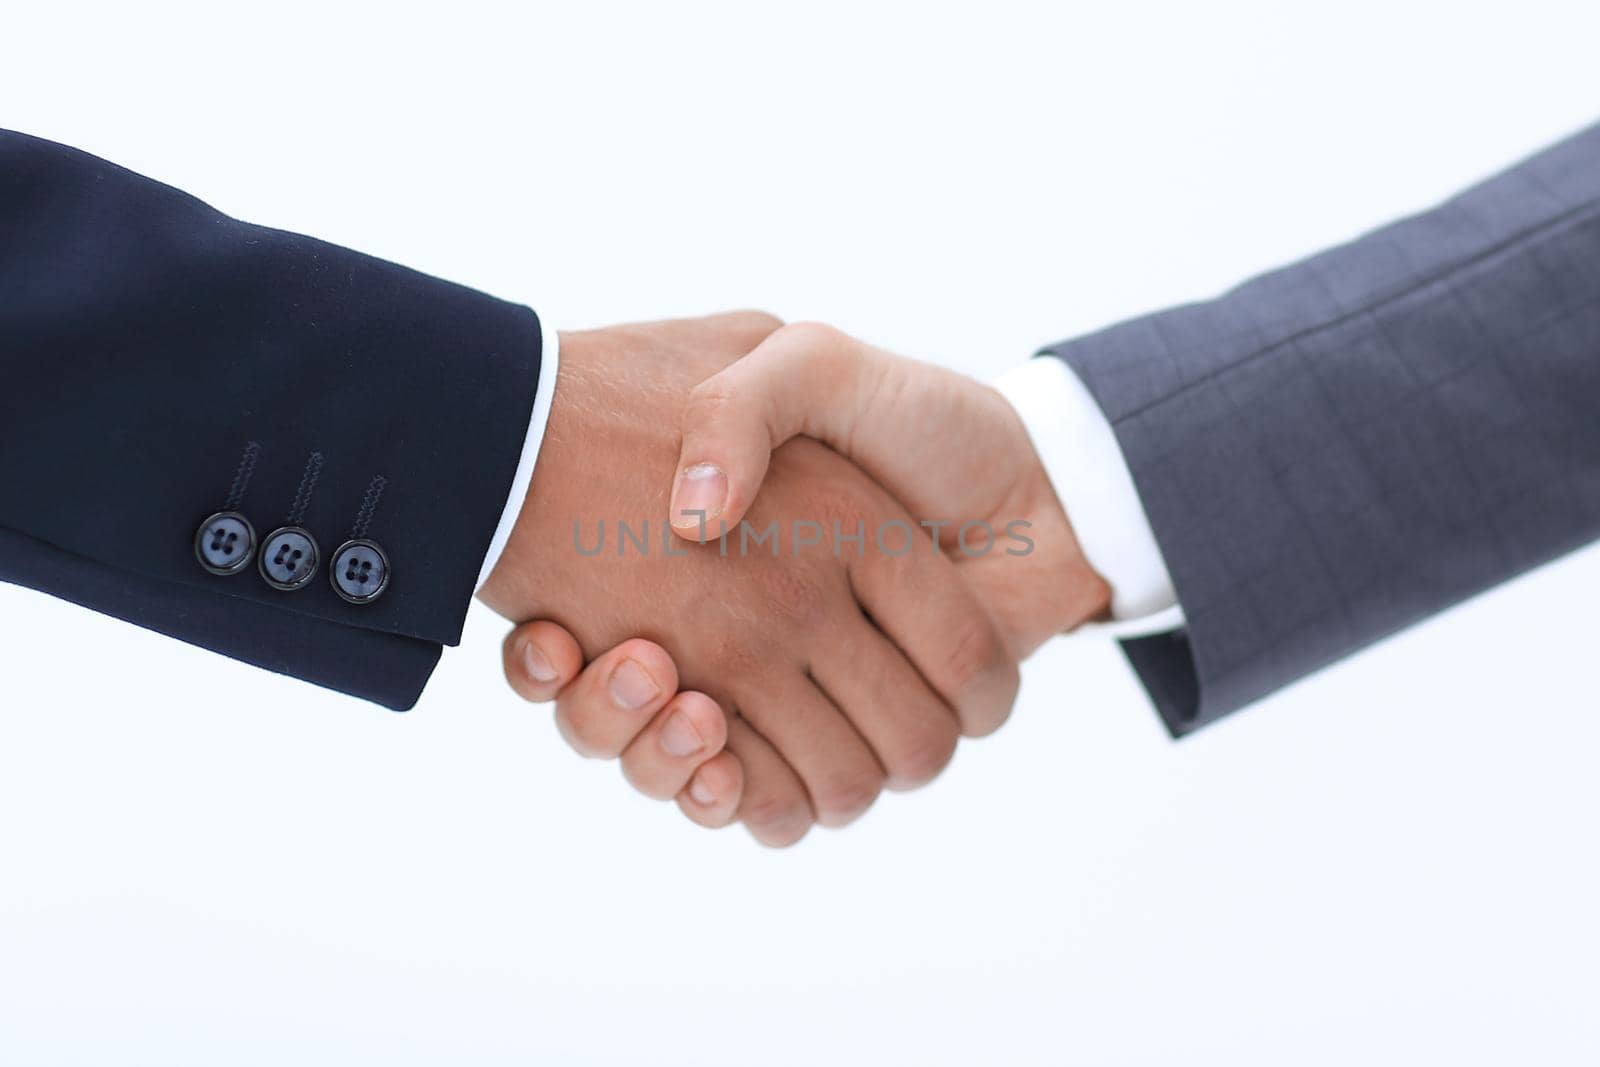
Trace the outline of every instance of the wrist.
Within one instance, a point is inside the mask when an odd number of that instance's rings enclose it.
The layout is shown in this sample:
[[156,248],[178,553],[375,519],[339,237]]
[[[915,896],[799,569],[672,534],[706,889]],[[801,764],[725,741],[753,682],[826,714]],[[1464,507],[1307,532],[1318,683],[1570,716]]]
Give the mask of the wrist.
[[1012,485],[1005,506],[1005,521],[1018,523],[1017,529],[1029,543],[1006,562],[1007,566],[993,577],[998,587],[990,605],[1017,658],[1024,658],[1052,637],[1070,631],[1087,622],[1110,617],[1113,598],[1112,586],[1091,564],[1063,504],[1020,416],[997,392],[995,408],[1001,433],[997,451],[1008,458]]
[[1032,624],[1030,630],[1040,644],[1052,636],[1067,633],[1088,622],[1110,618],[1114,598],[1112,586],[1090,563],[1071,521],[1037,457],[1033,456],[1034,469],[1029,475],[1035,502],[1030,510],[1031,521],[1039,532],[1036,564],[1028,578],[1031,586],[1023,601]]
[[1114,429],[1085,384],[1063,361],[1055,358],[1035,358],[1005,374],[995,384],[1023,424],[1030,455],[1037,459],[1062,511],[1071,517],[1072,542],[1089,570],[1098,573],[1111,591],[1109,616],[1120,621],[1151,617],[1177,604],[1172,582]]

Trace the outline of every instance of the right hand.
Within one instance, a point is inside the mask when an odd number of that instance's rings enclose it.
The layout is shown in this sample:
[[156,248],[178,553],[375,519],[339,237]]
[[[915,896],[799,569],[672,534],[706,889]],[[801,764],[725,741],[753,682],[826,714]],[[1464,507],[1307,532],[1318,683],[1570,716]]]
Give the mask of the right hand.
[[[682,416],[682,441],[670,517],[676,532],[688,541],[701,539],[706,501],[691,499],[692,482],[715,499],[709,531],[715,536],[717,519],[735,527],[767,490],[769,464],[785,443],[803,435],[820,441],[859,466],[924,522],[933,525],[938,545],[996,619],[1011,657],[1020,662],[1047,639],[1109,612],[1111,589],[1089,564],[1019,415],[995,389],[948,370],[895,355],[820,323],[795,323],[778,328],[743,358],[696,385]],[[1004,533],[1009,527],[1032,543],[1026,551]]]
[[[779,323],[767,315],[737,314],[564,335],[556,398],[529,493],[509,544],[479,596],[512,620],[545,619],[562,625],[600,669],[583,691],[613,712],[610,719],[568,714],[559,717],[570,742],[587,756],[623,756],[635,777],[657,795],[676,785],[684,767],[628,763],[625,753],[640,737],[666,738],[672,713],[686,709],[679,685],[706,696],[688,701],[690,723],[707,728],[701,753],[717,749],[709,701],[725,712],[726,750],[736,758],[743,784],[734,807],[697,812],[708,824],[739,817],[759,840],[777,846],[799,840],[814,821],[838,826],[861,814],[883,786],[910,787],[932,778],[948,760],[961,733],[986,733],[1004,720],[1016,691],[1017,673],[1007,642],[948,557],[926,551],[834,555],[825,544],[802,552],[791,535],[796,521],[874,530],[896,520],[915,530],[918,521],[850,463],[815,442],[798,441],[778,451],[765,471],[761,499],[743,511],[757,528],[778,522],[782,552],[720,553],[717,545],[673,545],[683,556],[664,554],[667,494],[679,448],[677,425],[695,387],[770,336]],[[648,550],[618,551],[617,522],[649,523]],[[574,523],[589,547],[602,520],[609,533],[603,554],[587,558],[576,549]],[[639,634],[655,642],[623,642]]]

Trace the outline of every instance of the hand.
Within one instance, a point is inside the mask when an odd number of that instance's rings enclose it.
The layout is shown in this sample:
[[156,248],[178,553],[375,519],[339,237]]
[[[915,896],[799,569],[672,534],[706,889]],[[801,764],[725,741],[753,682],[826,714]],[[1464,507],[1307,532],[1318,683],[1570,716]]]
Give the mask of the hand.
[[[778,523],[782,551],[721,552],[717,544],[687,546],[667,533],[663,520],[679,442],[677,424],[695,386],[768,338],[779,323],[767,316],[744,313],[563,335],[560,380],[532,486],[506,551],[479,595],[494,609],[515,621],[541,617],[564,626],[578,644],[555,654],[597,654],[636,634],[656,642],[616,647],[583,691],[618,713],[608,720],[568,714],[560,717],[569,740],[585,754],[618,756],[655,795],[669,792],[683,766],[647,758],[641,739],[675,737],[673,714],[685,711],[702,738],[702,765],[720,749],[709,706],[725,711],[726,750],[736,758],[742,783],[734,804],[697,805],[685,788],[684,809],[707,825],[738,817],[765,843],[797,841],[814,821],[837,826],[861,814],[883,786],[908,787],[931,779],[948,761],[960,732],[984,733],[1003,721],[1016,690],[1016,669],[999,632],[949,559],[935,552],[835,554],[827,545],[801,549],[798,523],[874,530],[894,521],[914,529],[916,520],[859,470],[815,441],[796,441],[772,455],[760,501],[743,511],[759,529]],[[647,530],[643,548],[620,540],[618,522]],[[598,537],[605,537],[600,556],[585,556]]]
[[[1050,635],[1105,613],[1111,591],[1085,562],[1048,479],[1015,413],[994,391],[946,371],[905,360],[860,343],[825,326],[801,323],[774,331],[749,355],[696,387],[686,411],[675,504],[686,536],[701,536],[701,512],[717,513],[705,532],[736,524],[754,499],[774,447],[798,432],[814,434],[876,474],[897,492],[927,508],[923,516],[952,516],[957,522],[938,531],[954,562],[1003,621],[1002,632],[1014,657],[1022,658]],[[565,632],[550,623],[534,623],[515,631],[507,643],[506,672],[514,687],[529,700],[558,700],[558,720],[624,738],[623,768],[630,781],[650,796],[675,795],[692,819],[698,810],[729,811],[741,788],[741,766],[730,754],[673,757],[663,753],[663,732],[654,722],[647,728],[615,706],[600,683],[614,650],[582,672],[582,656]],[[1002,556],[1003,548],[983,552],[983,528],[969,525],[968,552],[962,552],[960,524],[982,521],[998,531],[1019,520],[1035,549],[1024,556]],[[674,668],[666,651],[646,641],[633,641],[628,654],[647,659],[664,679]],[[689,499],[685,480],[711,486],[713,499]],[[525,652],[544,648],[543,667],[530,674]],[[713,722],[715,713],[697,700],[683,710]],[[705,464],[725,473],[706,477]]]
[[[678,534],[693,540],[739,522],[758,497],[774,450],[799,434],[817,439],[857,464],[925,523],[944,523],[930,531],[1000,625],[1012,657],[1020,661],[1050,637],[1108,612],[1111,590],[1084,557],[1053,487],[1018,415],[997,391],[953,372],[887,353],[821,323],[796,323],[777,329],[748,355],[694,387],[682,419],[682,445],[670,517]],[[1005,533],[1009,529],[1033,543],[1027,552]]]

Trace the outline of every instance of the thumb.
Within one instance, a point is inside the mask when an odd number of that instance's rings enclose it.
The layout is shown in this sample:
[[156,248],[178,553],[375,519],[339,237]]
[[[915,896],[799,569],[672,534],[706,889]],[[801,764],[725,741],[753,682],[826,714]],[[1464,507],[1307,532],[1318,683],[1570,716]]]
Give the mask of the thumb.
[[828,325],[796,322],[777,329],[748,354],[693,389],[683,416],[681,452],[670,505],[670,522],[676,534],[692,541],[710,540],[743,518],[763,482],[773,451],[795,435],[807,435],[845,452],[850,429],[868,402],[883,368],[884,354]]

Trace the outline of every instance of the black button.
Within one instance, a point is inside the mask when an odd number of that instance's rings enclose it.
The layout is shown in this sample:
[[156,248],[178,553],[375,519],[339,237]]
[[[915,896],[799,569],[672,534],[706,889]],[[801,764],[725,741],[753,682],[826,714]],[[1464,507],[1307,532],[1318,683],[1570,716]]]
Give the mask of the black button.
[[272,532],[263,542],[257,567],[264,580],[275,589],[282,591],[292,591],[302,588],[313,578],[319,568],[320,552],[315,538],[304,527],[286,526]]
[[330,566],[330,576],[336,592],[344,599],[355,604],[365,604],[377,599],[387,588],[390,578],[390,568],[387,556],[377,543],[364,539],[347,541],[336,551]]
[[210,516],[200,526],[195,536],[194,545],[195,556],[203,568],[215,575],[230,575],[238,573],[250,563],[255,547],[255,533],[251,524],[244,516],[236,512],[220,512]]

